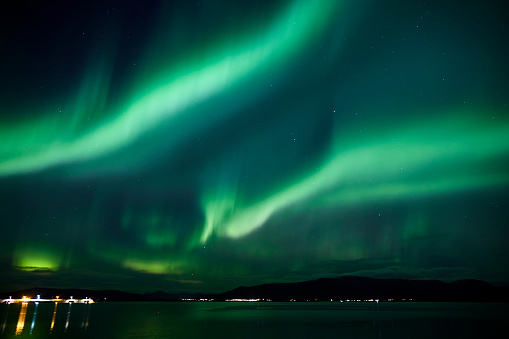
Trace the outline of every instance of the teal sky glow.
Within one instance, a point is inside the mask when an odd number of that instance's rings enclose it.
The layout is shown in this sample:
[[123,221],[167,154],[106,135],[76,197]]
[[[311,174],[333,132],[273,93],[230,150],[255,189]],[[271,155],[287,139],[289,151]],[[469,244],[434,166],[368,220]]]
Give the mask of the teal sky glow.
[[244,285],[296,281],[351,274],[376,277],[453,280],[471,278],[506,284],[509,280],[507,240],[509,169],[508,58],[506,18],[496,2],[482,3],[465,2],[460,9],[438,1],[423,3],[292,0],[241,2],[231,0],[124,2],[110,0],[75,9],[67,4],[37,5],[12,4],[6,10],[0,28],[3,54],[0,69],[0,185],[3,212],[0,259],[1,291],[41,285],[49,287],[101,288],[143,292],[155,290],[218,292]]

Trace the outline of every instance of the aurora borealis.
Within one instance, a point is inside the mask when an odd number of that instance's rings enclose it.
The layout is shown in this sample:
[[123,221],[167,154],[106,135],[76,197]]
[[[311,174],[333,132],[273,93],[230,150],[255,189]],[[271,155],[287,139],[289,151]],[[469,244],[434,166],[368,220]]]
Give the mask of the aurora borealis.
[[78,4],[18,2],[1,13],[0,118],[0,186],[2,213],[0,245],[1,290],[35,286],[118,289],[141,292],[157,290],[219,292],[242,285],[297,281],[348,274],[376,277],[449,280],[473,278],[501,284],[509,282],[509,189],[508,27],[499,1],[461,3],[461,7],[440,2],[297,0],[245,2],[241,1],[208,0],[202,1],[107,1]]

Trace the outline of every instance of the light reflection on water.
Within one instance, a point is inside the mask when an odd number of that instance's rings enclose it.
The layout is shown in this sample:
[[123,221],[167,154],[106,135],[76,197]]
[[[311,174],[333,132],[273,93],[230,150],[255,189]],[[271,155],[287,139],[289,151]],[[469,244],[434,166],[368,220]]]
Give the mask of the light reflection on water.
[[52,334],[65,334],[71,326],[75,330],[79,326],[80,332],[84,333],[89,325],[90,312],[91,304],[82,304],[72,307],[73,303],[63,304],[54,303],[24,302],[16,304],[5,304],[1,305],[4,309],[2,310],[0,336],[1,338],[8,337],[21,337],[42,338]]
[[51,333],[53,329],[55,324],[55,320],[56,316],[58,303],[55,302],[55,303],[52,319],[51,321],[50,332]]
[[[84,311],[83,316],[81,324],[81,329],[85,332],[89,325],[90,309],[90,307],[86,307],[85,309],[85,313]],[[90,306],[89,304],[88,306]]]
[[24,327],[26,316],[27,309],[28,303],[24,302],[23,302],[21,306],[21,310],[20,311],[18,320],[16,328],[16,335],[20,335],[22,332]]
[[188,338],[192,337],[223,338],[256,338],[279,337],[304,338],[315,337],[368,338],[413,338],[490,337],[490,333],[508,332],[509,304],[439,303],[361,303],[317,302],[302,303],[224,302],[110,302],[94,304],[74,304],[32,303],[0,305],[0,338],[60,338],[156,338],[167,337]]
[[71,309],[72,303],[69,303],[68,306],[67,316],[65,324],[65,328],[64,332],[68,332],[67,331],[69,325],[69,321],[70,319]]
[[35,308],[33,314],[32,321],[30,329],[30,334],[32,334],[35,324],[37,314],[37,310],[39,303],[37,302],[35,302]]

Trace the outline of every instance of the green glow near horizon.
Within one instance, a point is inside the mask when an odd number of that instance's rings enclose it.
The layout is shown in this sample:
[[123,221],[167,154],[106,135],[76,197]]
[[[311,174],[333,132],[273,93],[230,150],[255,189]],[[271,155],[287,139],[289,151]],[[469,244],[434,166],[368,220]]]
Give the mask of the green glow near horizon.
[[180,262],[174,262],[170,260],[164,260],[150,259],[146,260],[134,258],[130,259],[126,259],[122,260],[122,265],[127,268],[137,271],[150,273],[155,274],[182,274],[186,271],[184,269],[185,265]]
[[[77,133],[73,122],[83,120],[83,116],[92,113],[83,110],[82,103],[84,94],[92,104],[90,108],[97,110],[104,109],[104,94],[107,90],[109,76],[104,74],[104,65],[97,66],[96,76],[83,83],[95,84],[101,91],[85,86],[72,108],[71,121],[54,115],[39,121],[10,126],[2,126],[0,133],[2,142],[0,147],[0,176],[10,175],[37,171],[54,165],[91,159],[113,152],[126,145],[131,143],[159,123],[183,112],[187,108],[193,104],[207,99],[246,77],[254,71],[286,59],[327,23],[334,1],[295,1],[291,7],[276,20],[266,34],[262,34],[248,43],[240,42],[239,49],[213,52],[200,64],[188,66],[187,70],[180,70],[176,74],[168,74],[162,83],[146,84],[144,88],[151,88],[150,92],[143,89],[134,101],[126,104],[127,109],[118,111],[111,120],[103,123],[91,131],[82,135]],[[94,111],[93,115],[101,115]]]
[[25,271],[48,271],[46,270],[54,271],[58,270],[62,264],[63,254],[58,250],[44,244],[32,244],[28,243],[17,249],[14,255],[13,262],[13,266]]

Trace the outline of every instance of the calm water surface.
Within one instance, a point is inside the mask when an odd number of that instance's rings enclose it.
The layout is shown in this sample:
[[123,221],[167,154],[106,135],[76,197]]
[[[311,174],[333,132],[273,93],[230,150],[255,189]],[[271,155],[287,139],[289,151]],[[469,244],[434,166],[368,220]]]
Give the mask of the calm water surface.
[[327,337],[356,338],[506,338],[509,332],[509,304],[455,303],[441,303],[349,302],[286,303],[228,302],[123,302],[125,303],[63,304],[40,303],[0,305],[0,337],[7,338],[176,338],[319,338]]

